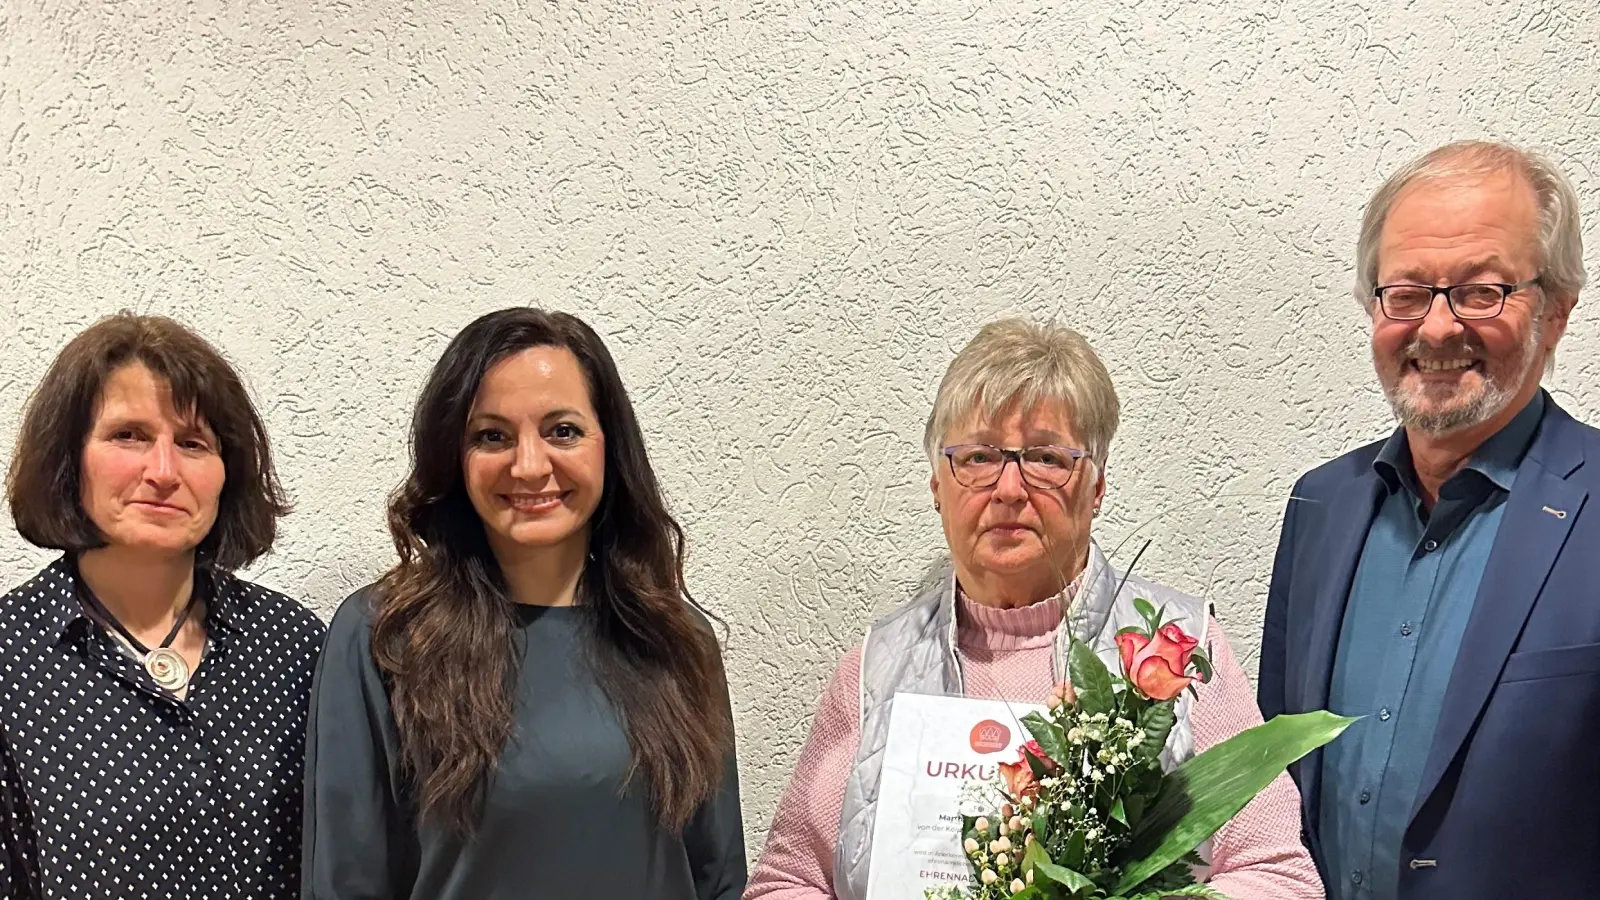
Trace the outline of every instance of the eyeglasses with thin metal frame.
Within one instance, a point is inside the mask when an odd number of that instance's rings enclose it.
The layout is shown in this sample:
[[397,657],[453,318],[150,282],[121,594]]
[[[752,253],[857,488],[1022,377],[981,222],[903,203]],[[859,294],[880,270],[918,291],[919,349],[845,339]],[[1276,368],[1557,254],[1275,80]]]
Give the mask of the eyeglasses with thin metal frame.
[[1540,283],[1541,275],[1518,283],[1470,283],[1442,286],[1431,286],[1411,284],[1394,284],[1378,286],[1374,290],[1374,295],[1387,318],[1398,321],[1412,321],[1427,318],[1435,300],[1442,293],[1454,317],[1463,320],[1479,320],[1497,317],[1503,310],[1506,298],[1512,294]]
[[1017,448],[1005,448],[984,444],[962,444],[943,448],[942,453],[947,458],[953,475],[958,483],[967,488],[985,488],[998,484],[1007,463],[1016,462],[1023,481],[1027,484],[1040,489],[1059,489],[1069,482],[1077,462],[1089,454],[1085,450],[1055,445],[1040,445]]

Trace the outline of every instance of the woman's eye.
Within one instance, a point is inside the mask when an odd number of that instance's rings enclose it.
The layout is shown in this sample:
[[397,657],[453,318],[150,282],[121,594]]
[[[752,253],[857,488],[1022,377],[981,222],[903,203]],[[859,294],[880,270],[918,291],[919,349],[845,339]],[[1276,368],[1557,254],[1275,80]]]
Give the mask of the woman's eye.
[[479,430],[474,436],[473,441],[475,444],[486,445],[490,445],[502,443],[506,440],[506,434],[502,430],[495,428]]
[[119,429],[111,433],[111,439],[118,442],[138,440],[139,434],[131,429]]
[[559,423],[551,429],[551,438],[558,442],[569,443],[577,440],[582,437],[582,430],[570,423]]

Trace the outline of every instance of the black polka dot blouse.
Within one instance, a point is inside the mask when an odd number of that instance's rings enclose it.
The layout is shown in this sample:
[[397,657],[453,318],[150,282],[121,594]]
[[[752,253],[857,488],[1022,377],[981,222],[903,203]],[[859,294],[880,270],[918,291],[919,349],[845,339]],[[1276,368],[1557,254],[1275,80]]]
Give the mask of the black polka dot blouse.
[[46,900],[206,898],[293,899],[299,886],[305,728],[311,678],[325,629],[312,613],[287,597],[225,574],[215,573],[206,614],[207,646],[183,700],[161,689],[113,638],[86,616],[75,595],[72,563],[63,558],[0,601],[0,897],[40,897]]

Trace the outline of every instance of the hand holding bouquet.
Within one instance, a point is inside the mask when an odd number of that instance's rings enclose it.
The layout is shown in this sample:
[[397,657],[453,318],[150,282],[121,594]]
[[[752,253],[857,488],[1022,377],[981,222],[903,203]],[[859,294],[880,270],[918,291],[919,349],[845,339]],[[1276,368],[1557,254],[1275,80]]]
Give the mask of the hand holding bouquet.
[[1294,761],[1338,736],[1354,720],[1322,712],[1282,717],[1238,734],[1164,774],[1160,757],[1176,720],[1175,699],[1211,674],[1209,662],[1193,639],[1142,599],[1135,603],[1148,628],[1130,627],[1116,635],[1123,676],[1115,678],[1088,645],[1074,641],[1069,660],[1070,686],[1056,690],[1046,714],[1031,713],[1021,721],[1033,738],[1021,750],[1017,762],[1004,764],[977,808],[963,808],[962,846],[978,884],[972,887],[929,890],[929,900],[1152,900],[1174,896],[1222,897],[1194,880],[1193,867],[1202,863],[1194,851]]

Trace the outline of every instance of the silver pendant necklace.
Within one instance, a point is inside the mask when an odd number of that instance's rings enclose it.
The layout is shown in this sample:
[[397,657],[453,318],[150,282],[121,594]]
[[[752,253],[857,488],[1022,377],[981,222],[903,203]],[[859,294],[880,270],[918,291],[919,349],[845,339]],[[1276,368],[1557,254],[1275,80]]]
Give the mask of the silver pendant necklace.
[[190,667],[184,657],[171,646],[197,604],[202,594],[203,577],[196,571],[190,598],[162,643],[154,649],[147,648],[124,627],[79,577],[78,582],[79,597],[98,618],[113,628],[115,633],[134,653],[151,679],[162,689],[177,695],[187,688],[191,675]]

